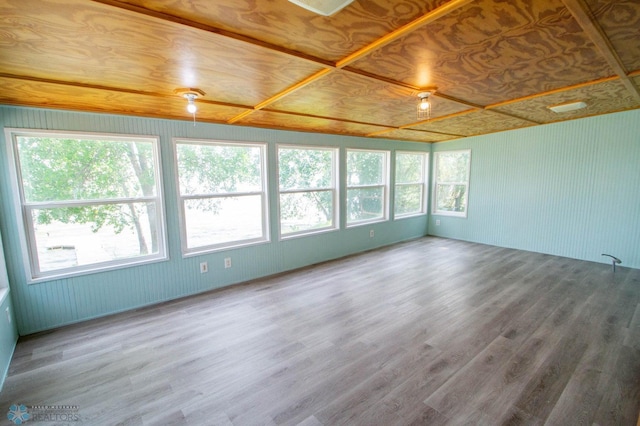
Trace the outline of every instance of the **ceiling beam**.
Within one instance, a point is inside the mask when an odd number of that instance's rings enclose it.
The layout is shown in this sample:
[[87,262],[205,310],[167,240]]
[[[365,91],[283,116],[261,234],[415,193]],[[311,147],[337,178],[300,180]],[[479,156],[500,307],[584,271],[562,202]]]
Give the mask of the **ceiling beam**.
[[93,2],[137,13],[146,16],[196,29],[236,40],[272,51],[295,57],[328,68],[334,68],[334,63],[330,61],[298,51],[270,43],[234,32],[195,21],[169,14],[153,10],[137,5],[115,0],[92,0]]
[[253,109],[246,111],[231,119],[227,122],[230,124],[234,123],[258,110],[262,109],[284,97],[310,84],[335,70],[326,68],[319,71],[299,82],[276,94],[265,100],[253,107]]
[[410,84],[389,78],[375,74],[369,72],[348,66],[341,69],[340,68],[340,72],[353,74],[379,82],[388,84],[397,87],[401,89],[406,89],[406,91],[412,95],[422,91],[421,88]]
[[[0,78],[5,78],[26,81],[64,86],[69,87],[99,90],[113,92],[169,99],[175,99],[178,97],[174,94],[165,94],[125,88],[90,84],[44,78],[22,75],[18,75],[0,72]],[[203,99],[199,98],[197,103],[236,108],[251,109],[251,106],[230,103]]]
[[[426,130],[417,129],[409,128],[402,126],[400,127],[392,127],[382,130],[370,133],[365,136],[370,137],[378,136],[395,131],[400,130],[405,130],[413,132],[445,136],[451,136],[454,138],[462,138],[467,136],[463,135],[442,132]],[[426,143],[434,143],[431,141],[426,141]]]
[[433,10],[395,30],[367,45],[361,48],[344,58],[336,62],[336,67],[341,68],[347,66],[376,50],[398,39],[419,28],[444,16],[469,3],[474,0],[452,0]]
[[390,126],[377,123],[373,123],[361,121],[346,119],[342,119],[311,114],[286,111],[274,109],[264,108],[263,111],[268,112],[274,113],[294,116],[301,117],[305,117],[324,120],[331,121],[361,125],[373,127],[378,127],[386,129],[393,126]]
[[537,98],[551,95],[568,91],[590,86],[607,82],[619,79],[616,75],[611,77],[607,77],[587,82],[577,84],[547,91],[534,94],[514,99],[493,104],[486,106],[485,109],[490,110],[500,107],[515,103],[517,103]]
[[376,136],[382,134],[391,132],[397,130],[406,130],[417,131],[442,135],[460,137],[464,137],[464,135],[418,129],[413,128],[416,126],[447,119],[459,116],[465,115],[472,112],[479,110],[475,108],[466,110],[450,114],[416,122],[410,123],[405,125],[397,126],[387,126],[390,128],[380,131],[374,132],[366,136]]
[[453,113],[447,115],[436,117],[426,120],[411,123],[398,127],[401,129],[408,129],[416,126],[448,119],[456,117],[465,115],[480,110],[476,108],[472,108],[474,109],[470,109]]
[[625,68],[610,41],[601,28],[590,10],[583,0],[562,0],[565,5],[572,15],[601,53],[611,68],[620,78],[625,87],[636,101],[640,101],[640,90],[629,77]]

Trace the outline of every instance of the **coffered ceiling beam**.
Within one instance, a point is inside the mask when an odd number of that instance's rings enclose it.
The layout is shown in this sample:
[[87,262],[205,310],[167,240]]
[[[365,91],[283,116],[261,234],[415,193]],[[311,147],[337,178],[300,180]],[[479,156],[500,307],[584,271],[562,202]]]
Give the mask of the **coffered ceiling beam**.
[[539,93],[514,99],[493,104],[486,106],[485,109],[492,110],[496,108],[537,98],[551,95],[590,86],[607,82],[620,79],[616,76],[608,77],[600,79],[568,86]]
[[460,116],[473,112],[478,110],[474,108],[471,109],[462,111],[450,114],[443,116],[433,118],[428,120],[424,120],[407,124],[399,126],[391,126],[387,129],[371,133],[366,136],[377,136],[397,130],[406,130],[417,131],[436,134],[449,136],[460,137],[464,137],[463,135],[441,132],[417,129],[413,128],[416,126]]
[[323,69],[295,84],[269,98],[263,101],[252,108],[228,120],[228,124],[232,124],[240,120],[256,111],[264,108],[284,97],[306,86],[323,77],[327,74],[332,72],[334,69]]
[[[127,94],[169,99],[173,99],[177,96],[173,94],[167,94],[117,87],[83,83],[45,78],[22,75],[18,75],[0,72],[0,78],[4,78],[41,83],[77,88],[90,89]],[[250,109],[250,106],[225,102],[202,99],[198,99],[198,104],[207,104],[226,107]]]
[[444,16],[469,3],[474,0],[452,0],[433,10],[395,30],[376,40],[368,45],[361,48],[344,58],[340,60],[336,63],[336,67],[342,68],[347,66],[376,50],[414,31],[419,28]]
[[621,81],[636,101],[640,101],[640,90],[629,77],[623,64],[608,38],[600,27],[592,13],[583,0],[562,0],[565,5],[572,15],[601,53],[613,71],[617,74]]
[[92,0],[94,2],[126,10],[150,17],[192,28],[229,38],[287,55],[295,57],[328,68],[334,68],[334,63],[330,61],[298,51],[277,45],[227,30],[195,21],[169,14],[153,10],[140,6],[116,0]]

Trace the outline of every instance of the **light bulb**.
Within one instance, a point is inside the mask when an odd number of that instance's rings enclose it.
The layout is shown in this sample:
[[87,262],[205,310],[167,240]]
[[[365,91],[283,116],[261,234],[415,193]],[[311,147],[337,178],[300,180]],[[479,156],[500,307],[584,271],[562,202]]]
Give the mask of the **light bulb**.
[[430,105],[429,100],[428,102],[427,98],[423,98],[421,101],[419,106],[421,110],[425,110],[429,109]]
[[191,98],[187,106],[187,111],[192,114],[193,114],[197,111],[197,107]]

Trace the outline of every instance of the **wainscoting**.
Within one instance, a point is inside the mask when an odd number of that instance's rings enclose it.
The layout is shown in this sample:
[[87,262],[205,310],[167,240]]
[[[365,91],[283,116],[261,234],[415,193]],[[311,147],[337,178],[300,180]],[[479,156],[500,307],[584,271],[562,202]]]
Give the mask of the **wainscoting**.
[[13,403],[77,406],[81,425],[162,425],[179,424],[202,425],[355,425],[466,424],[635,425],[640,404],[640,270],[618,267],[615,275],[610,265],[446,239],[427,237],[256,281],[19,339],[0,400],[1,411]]

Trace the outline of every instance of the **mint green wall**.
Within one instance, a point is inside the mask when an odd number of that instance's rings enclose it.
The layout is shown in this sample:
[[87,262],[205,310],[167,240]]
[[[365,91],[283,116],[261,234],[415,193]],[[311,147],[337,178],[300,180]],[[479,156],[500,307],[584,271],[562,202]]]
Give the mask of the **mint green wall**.
[[18,337],[13,308],[9,291],[7,274],[5,266],[4,253],[2,242],[2,238],[0,235],[0,392],[2,389],[3,385]]
[[15,320],[9,323],[6,316],[6,310],[8,308],[13,318],[13,310],[10,295],[9,295],[0,304],[0,385],[0,392],[2,389],[4,382],[18,337]]
[[[609,253],[623,260],[622,266],[640,268],[640,110],[625,112],[457,140],[433,145],[433,152],[457,149],[472,149],[472,155],[468,215],[467,219],[432,215],[429,219],[429,233],[433,235],[551,254],[599,262],[610,262],[600,254]],[[440,227],[434,224],[440,219]]]
[[[422,216],[281,241],[276,237],[277,213],[275,179],[270,180],[270,214],[272,239],[270,243],[186,258],[181,258],[172,144],[172,137],[183,137],[265,142],[269,143],[269,173],[275,177],[275,143],[317,144],[340,147],[344,158],[344,148],[363,148],[431,151],[427,144],[262,129],[200,123],[194,127],[192,122],[151,119],[110,115],[0,106],[0,127],[7,127],[154,135],[160,135],[167,221],[169,261],[95,274],[28,285],[25,277],[18,232],[9,177],[4,130],[0,136],[0,231],[5,239],[7,264],[19,331],[22,335],[209,290],[335,258],[404,240],[426,235],[427,216]],[[203,261],[209,262],[209,273],[200,274],[198,264]],[[232,257],[232,269],[223,269],[224,257]],[[375,238],[369,238],[369,229],[375,229]]]
[[[274,237],[271,243],[187,258],[181,257],[171,137],[186,137],[265,142],[269,144],[270,174],[274,173],[275,143],[319,144],[331,146],[361,148],[434,151],[472,148],[472,160],[468,218],[429,216],[429,233],[434,235],[602,262],[601,253],[610,253],[621,258],[624,266],[640,268],[640,110],[458,140],[431,146],[406,142],[303,133],[198,123],[196,127],[190,122],[0,106],[0,127],[9,127],[156,135],[161,138],[170,261],[30,285],[26,285],[8,173],[4,131],[0,135],[0,231],[3,235],[14,308],[19,331],[22,335],[225,286],[424,235],[428,228],[424,216],[283,241]],[[277,224],[274,180],[270,185],[272,230]],[[210,273],[200,275],[198,265],[206,260],[209,264]],[[233,258],[233,269],[223,269],[223,257]],[[0,329],[0,339],[12,338]],[[369,239],[369,229],[375,229],[375,238]]]

